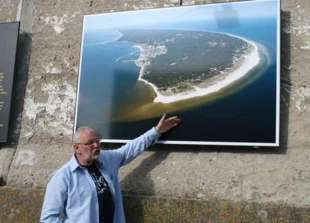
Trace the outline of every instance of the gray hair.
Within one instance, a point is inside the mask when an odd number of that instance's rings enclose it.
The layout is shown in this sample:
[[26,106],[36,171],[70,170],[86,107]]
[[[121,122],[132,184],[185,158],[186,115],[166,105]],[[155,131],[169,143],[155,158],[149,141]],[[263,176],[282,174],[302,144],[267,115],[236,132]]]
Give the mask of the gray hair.
[[81,135],[83,132],[94,133],[96,132],[94,130],[90,128],[85,126],[82,126],[78,128],[75,133],[73,137],[73,143],[79,143],[80,141]]

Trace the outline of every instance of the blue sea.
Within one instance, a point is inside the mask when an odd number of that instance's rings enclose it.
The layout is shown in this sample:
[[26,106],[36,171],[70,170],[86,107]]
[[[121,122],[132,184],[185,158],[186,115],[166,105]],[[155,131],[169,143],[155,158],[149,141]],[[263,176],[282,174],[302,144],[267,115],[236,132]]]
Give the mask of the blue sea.
[[[209,24],[204,21],[160,24],[151,28],[156,29],[176,29],[227,33],[246,38],[255,42],[265,49],[265,54],[261,53],[261,64],[239,80],[215,94],[206,96],[202,99],[189,99],[170,104],[152,104],[155,94],[151,87],[137,80],[141,69],[133,62],[140,56],[140,50],[131,43],[117,42],[121,35],[117,30],[98,30],[94,32],[84,32],[78,97],[76,127],[86,125],[96,130],[102,139],[115,140],[131,140],[156,125],[163,113],[167,113],[168,116],[175,115],[179,116],[182,121],[181,125],[162,137],[161,140],[176,141],[186,143],[212,143],[216,144],[227,143],[275,143],[276,139],[277,97],[277,42],[276,38],[277,28],[275,18],[262,18],[260,19],[240,19],[228,28],[215,23]],[[133,120],[123,118],[131,114],[135,114],[142,119]],[[145,105],[150,106],[148,110],[143,110]],[[148,118],[146,113],[155,113]]]

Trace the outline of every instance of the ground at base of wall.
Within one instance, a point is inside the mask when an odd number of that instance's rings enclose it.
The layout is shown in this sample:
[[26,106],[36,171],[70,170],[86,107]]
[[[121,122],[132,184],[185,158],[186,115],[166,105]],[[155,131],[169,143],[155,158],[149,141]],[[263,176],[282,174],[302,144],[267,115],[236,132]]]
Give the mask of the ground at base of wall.
[[244,222],[253,223],[265,222],[272,223],[306,223],[310,222],[310,207],[294,207],[272,203],[263,203],[241,202],[219,201],[184,200],[143,197],[137,197],[125,196],[123,199],[127,223],[227,223],[246,223]]
[[[302,223],[310,222],[310,207],[293,207],[272,203],[261,203],[218,201],[184,200],[134,196],[125,196],[123,199],[127,223],[194,223],[199,222],[203,223],[246,222],[252,223],[261,222]],[[35,223],[39,221],[45,190],[39,190],[29,189],[25,190],[6,187],[0,187],[0,223],[15,223],[19,222],[26,223]]]

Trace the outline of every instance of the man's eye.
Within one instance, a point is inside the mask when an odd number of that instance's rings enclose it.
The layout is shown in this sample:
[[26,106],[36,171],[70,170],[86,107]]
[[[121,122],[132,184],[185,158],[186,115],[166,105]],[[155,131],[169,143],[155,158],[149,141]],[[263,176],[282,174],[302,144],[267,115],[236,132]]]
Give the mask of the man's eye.
[[88,142],[84,144],[88,146],[93,144],[93,142]]

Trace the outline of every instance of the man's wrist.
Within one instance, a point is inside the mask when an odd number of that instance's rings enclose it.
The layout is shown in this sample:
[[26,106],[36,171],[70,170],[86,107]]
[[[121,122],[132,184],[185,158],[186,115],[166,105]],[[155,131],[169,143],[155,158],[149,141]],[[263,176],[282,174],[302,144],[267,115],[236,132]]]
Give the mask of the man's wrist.
[[161,133],[158,127],[159,126],[155,126],[155,130],[160,134],[162,134],[162,131]]

